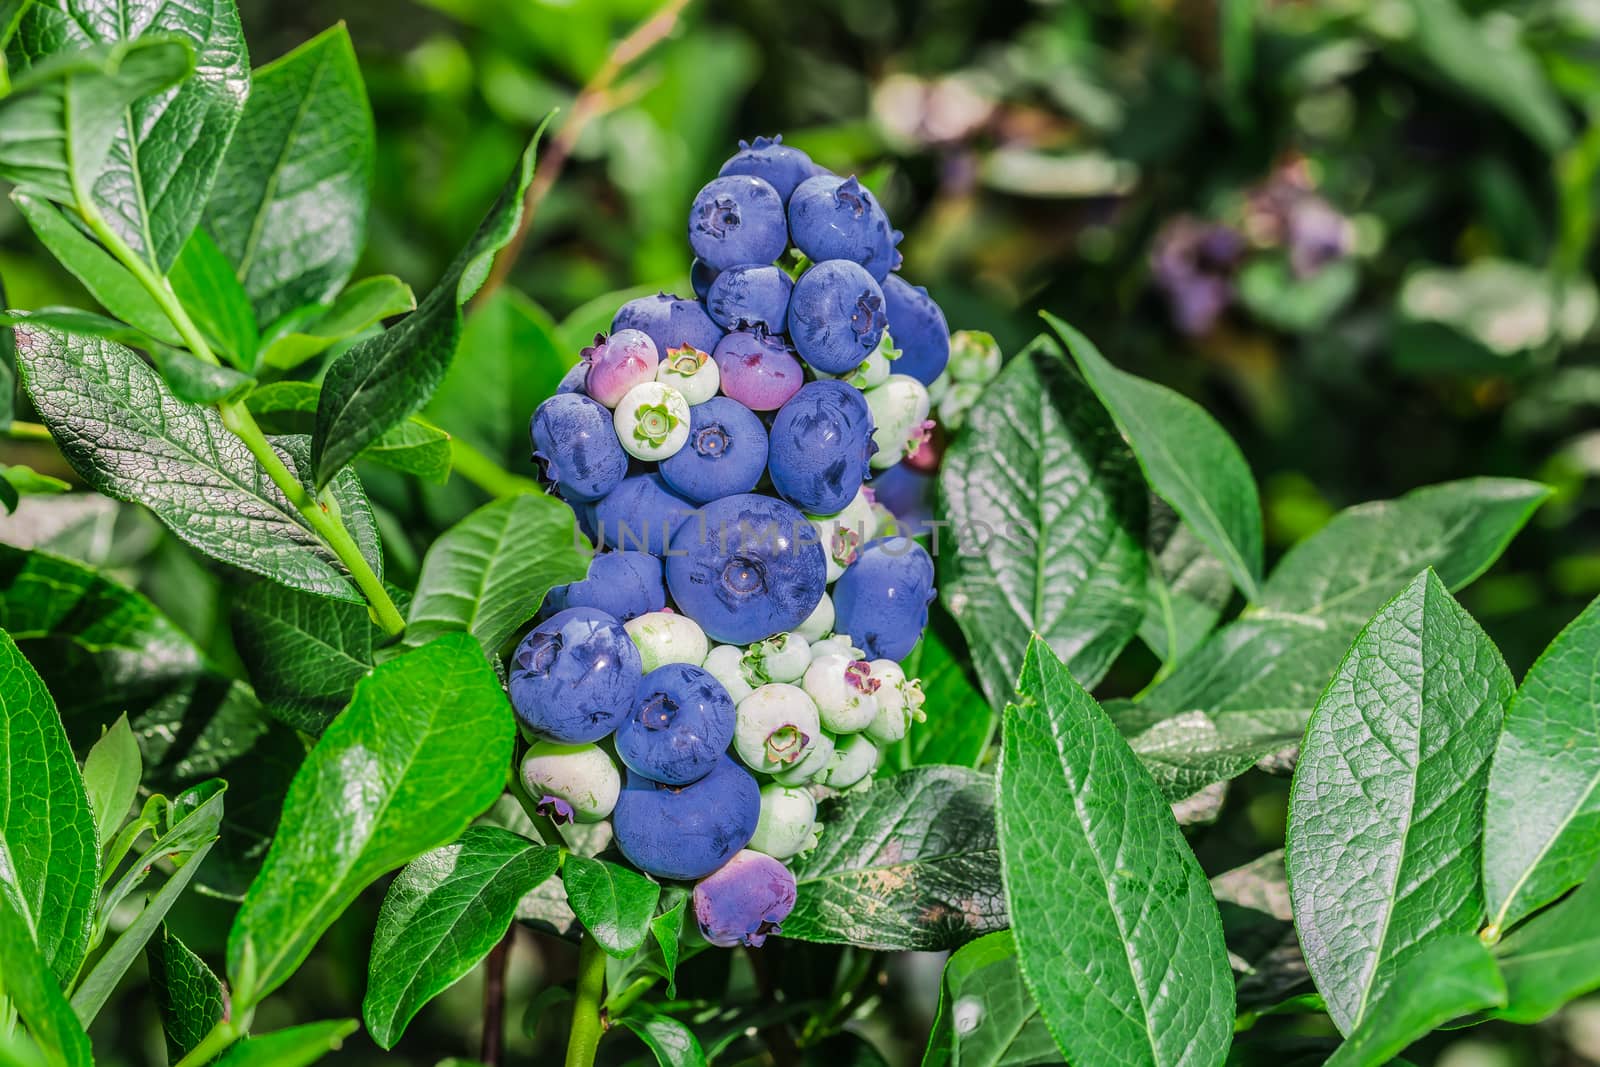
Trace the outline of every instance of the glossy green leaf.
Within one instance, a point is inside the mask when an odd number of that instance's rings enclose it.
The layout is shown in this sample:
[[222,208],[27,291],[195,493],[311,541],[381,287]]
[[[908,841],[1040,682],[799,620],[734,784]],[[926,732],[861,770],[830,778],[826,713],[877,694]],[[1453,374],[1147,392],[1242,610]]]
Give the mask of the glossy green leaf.
[[164,927],[146,945],[146,957],[152,986],[167,1041],[169,1061],[175,1063],[196,1046],[223,1017],[226,1003],[222,984],[206,963]]
[[298,730],[317,736],[349,701],[355,686],[375,665],[374,650],[387,639],[383,631],[374,624],[365,606],[306,595],[265,581],[252,586],[236,601],[232,619],[234,639],[265,712]]
[[118,717],[89,751],[83,764],[83,782],[97,829],[99,846],[103,848],[126,819],[136,798],[142,774],[142,763],[137,742],[124,715]]
[[1490,760],[1514,683],[1494,645],[1430,569],[1419,575],[1362,629],[1311,716],[1293,779],[1286,854],[1295,915],[1308,966],[1335,1022],[1348,1035],[1367,1018],[1368,1009],[1392,986],[1398,971],[1437,937],[1476,931],[1485,905],[1480,879],[1483,806]]
[[332,364],[325,376],[314,437],[316,486],[323,486],[361,450],[392,426],[421,409],[443,377],[459,341],[462,328],[461,308],[486,281],[495,254],[512,238],[521,218],[524,195],[532,179],[538,136],[537,132],[511,179],[469,243],[415,311],[385,333],[357,344]]
[[1495,953],[1509,993],[1504,1008],[1494,1013],[1498,1017],[1525,1024],[1538,1022],[1555,1013],[1565,1003],[1600,988],[1600,866],[1595,867],[1574,893],[1530,919],[1497,944]]
[[642,945],[650,929],[660,891],[659,885],[631,868],[571,853],[562,864],[562,879],[568,902],[578,919],[606,953],[619,958],[628,957]]
[[15,899],[7,892],[0,892],[0,974],[4,974],[5,994],[20,1016],[51,1067],[91,1067],[93,1060],[88,1036],[80,1026],[63,994],[57,977],[35,943],[29,918],[18,912]]
[[330,1052],[340,1050],[344,1039],[358,1030],[358,1023],[353,1019],[306,1024],[249,1038],[235,1045],[213,1063],[218,1067],[306,1067],[320,1060]]
[[234,369],[205,361],[185,351],[156,345],[149,348],[152,360],[176,399],[192,404],[207,405],[240,399],[252,389],[255,383],[253,378]]
[[239,128],[223,162],[220,179],[206,212],[207,222],[255,306],[258,321],[266,325],[303,304],[331,301],[348,279],[364,247],[375,151],[373,120],[357,58],[342,22],[258,70]]
[[1011,931],[1000,931],[975,940],[954,952],[944,966],[937,1012],[921,1067],[1017,1067],[1060,1062],[1056,1046],[1023,979]]
[[[651,920],[650,926],[651,934],[661,957],[661,972],[667,983],[666,990],[669,998],[676,996],[676,971],[682,952],[681,941],[685,914],[691,897],[686,893],[680,893],[676,901]],[[669,891],[663,890],[663,902],[669,897]]]
[[99,849],[95,825],[82,778],[51,696],[8,632],[0,631],[0,781],[5,804],[0,807],[0,897],[9,902],[18,922],[58,981],[66,982],[75,974],[87,951],[99,883]]
[[1121,371],[1106,360],[1087,337],[1046,312],[1043,317],[1062,338],[1088,382],[1130,444],[1153,490],[1169,503],[1192,531],[1218,556],[1241,591],[1254,600],[1259,587],[1262,563],[1262,518],[1255,481],[1246,460],[1226,431],[1195,402],[1161,385]]
[[684,937],[685,917],[690,907],[692,894],[689,886],[668,884],[662,887],[649,928],[649,936],[639,949],[624,959],[614,957],[607,960],[607,989],[621,992],[641,978],[659,979],[665,982],[667,999],[676,998],[675,981],[678,964],[686,958],[713,947],[697,936]]
[[[360,597],[333,556],[257,464],[243,443],[226,430],[215,410],[181,402],[133,352],[112,342],[74,337],[29,326],[18,329],[20,367],[29,395],[75,469],[90,484],[107,495],[147,505],[183,541],[215,559],[314,594],[353,601]],[[344,506],[346,525],[370,521],[370,512]],[[343,487],[341,504],[353,502],[360,489],[352,480]],[[371,548],[376,542],[375,527],[352,531]]]
[[514,833],[494,827],[480,826],[468,828],[455,842],[418,857],[397,876],[386,893],[374,933],[362,1015],[374,1040],[385,1049],[392,1048],[415,1013],[426,1003],[466,975],[507,934],[519,899],[555,873],[561,862],[560,848],[538,845]]
[[449,434],[413,416],[394,425],[361,453],[360,458],[402,473],[412,474],[426,481],[442,484],[448,480],[453,462],[453,456]]
[[68,49],[129,41],[167,38],[193,50],[193,75],[173,89],[138,99],[119,111],[120,122],[105,164],[93,182],[92,201],[109,226],[139,256],[163,271],[172,265],[198,223],[250,88],[248,57],[234,0],[198,0],[191,4],[152,3],[148,0],[38,0],[26,15],[15,42],[32,63]]
[[698,1039],[688,1027],[674,1018],[664,1015],[625,1015],[616,1021],[635,1034],[650,1050],[660,1067],[705,1067],[708,1061]]
[[1000,846],[1008,906],[1023,973],[1060,1048],[1073,1064],[1213,1064],[1222,1062],[1232,1041],[1234,993],[1218,910],[1209,885],[1167,805],[1108,717],[1042,641],[1032,643],[1018,682],[1020,703],[1007,706],[1003,726],[1003,747],[996,783]]
[[1144,619],[1139,630],[1142,641],[1165,663],[1176,661],[1201,642],[1214,629],[1232,594],[1232,582],[1224,565],[1160,497],[1152,499],[1147,545],[1149,558]]
[[1399,970],[1389,991],[1371,1004],[1361,1023],[1327,1061],[1327,1067],[1373,1067],[1390,1062],[1414,1042],[1453,1019],[1505,1003],[1506,987],[1489,952],[1469,933],[1431,939]]
[[131,845],[137,836],[133,831],[140,823],[151,830],[156,839],[107,886],[99,903],[99,925],[104,930],[121,904],[156,871],[163,860],[178,860],[207,846],[217,837],[223,814],[226,783],[214,778],[191,787],[169,802],[153,798],[141,811],[140,819],[121,838],[121,843]]
[[799,887],[796,908],[782,926],[786,938],[888,950],[945,950],[1007,925],[995,828],[992,778],[972,770],[953,767],[918,767],[890,777],[877,779],[866,789],[825,800],[818,818],[826,829],[818,846],[790,861]]
[[549,588],[582,579],[587,572],[587,554],[581,550],[572,510],[556,498],[539,494],[526,494],[497,500],[473,512],[439,537],[425,556],[404,640],[417,645],[445,633],[465,631],[475,636],[490,654],[537,612]]
[[203,227],[194,231],[169,273],[169,281],[179,299],[219,352],[231,360],[236,366],[249,368],[258,343],[257,321],[248,295],[235,275],[231,262]]
[[394,276],[384,275],[361,280],[345,288],[331,304],[306,320],[275,334],[266,341],[259,354],[259,364],[281,370],[290,370],[321,354],[339,342],[353,337],[381,323],[384,319],[416,310],[416,299],[410,287]]
[[1596,600],[1555,639],[1529,671],[1509,709],[1494,758],[1485,815],[1484,880],[1490,923],[1503,930],[1576,885],[1600,858],[1600,600]]
[[[924,705],[927,721],[913,725],[907,736],[908,759],[904,765],[947,765],[977,767],[982,761],[997,718],[969,675],[967,656],[954,653],[950,642],[961,642],[959,633],[940,633],[949,619],[936,609],[917,646],[902,664],[907,676],[920,679],[926,699]],[[890,758],[896,760],[898,749],[890,749]]]
[[67,333],[102,338],[135,347],[148,346],[154,344],[145,334],[128,324],[101,314],[68,307],[47,307],[28,311],[14,311],[0,312],[0,323],[14,326],[31,324]]
[[351,704],[328,728],[291,785],[274,842],[235,919],[227,948],[235,1012],[253,1006],[291,975],[334,919],[377,877],[454,838],[503,790],[511,759],[515,722],[498,680],[475,641],[452,634],[382,665],[357,685]]
[[1098,681],[1136,631],[1143,611],[1145,564],[1140,544],[1145,524],[1146,491],[1133,458],[1108,417],[1052,339],[1040,338],[1008,364],[967,416],[967,426],[946,455],[939,482],[948,542],[937,554],[944,602],[965,634],[982,686],[996,707],[1007,700],[1032,634],[1042,635],[1087,685]]

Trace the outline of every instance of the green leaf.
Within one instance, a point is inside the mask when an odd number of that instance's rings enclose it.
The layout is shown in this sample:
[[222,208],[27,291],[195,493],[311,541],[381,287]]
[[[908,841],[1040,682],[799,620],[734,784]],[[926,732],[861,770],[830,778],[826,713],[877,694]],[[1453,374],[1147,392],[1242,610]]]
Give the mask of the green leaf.
[[[4,974],[5,994],[20,1015],[30,1035],[43,1051],[46,1062],[54,1067],[92,1067],[93,1060],[88,1036],[80,1026],[63,994],[57,977],[35,943],[29,917],[18,912],[15,899],[8,892],[0,892],[0,973]],[[0,655],[7,643],[0,634]]]
[[[926,722],[915,724],[908,733],[909,759],[907,765],[949,765],[975,767],[982,762],[996,717],[967,672],[970,657],[953,652],[961,640],[958,633],[941,634],[949,619],[936,609],[917,646],[902,664],[907,676],[919,679],[926,698],[924,709],[929,713]],[[890,748],[890,757],[896,758],[898,749]]]
[[1259,587],[1262,562],[1261,510],[1254,478],[1236,444],[1213,418],[1191,400],[1159,384],[1125,373],[1109,363],[1085,336],[1052,315],[1042,315],[1063,339],[1083,374],[1129,442],[1153,490],[1167,501],[1198,537],[1216,553],[1241,591],[1253,601]]
[[[258,465],[242,442],[225,429],[216,411],[180,401],[132,351],[111,342],[73,337],[29,326],[18,329],[20,367],[31,399],[72,465],[87,482],[106,495],[147,505],[185,543],[218,560],[313,594],[354,601],[360,598],[334,557]],[[346,498],[360,490],[351,481],[344,487]],[[345,509],[347,523],[365,517]],[[364,535],[375,543],[375,527]]]
[[234,0],[197,0],[192,4],[156,4],[146,0],[39,0],[26,15],[16,42],[32,63],[58,52],[136,38],[169,40],[167,47],[186,46],[194,55],[193,75],[176,87],[117,108],[118,128],[105,164],[96,174],[91,199],[108,224],[136,254],[164,272],[176,259],[200,219],[224,153],[251,88],[246,49]]
[[818,818],[826,829],[818,846],[790,861],[799,887],[796,908],[782,926],[786,938],[876,949],[934,951],[949,949],[1007,924],[995,828],[992,778],[969,769],[952,767],[919,767],[873,782],[869,788],[825,800]]
[[163,926],[146,947],[146,957],[156,1001],[166,1036],[169,1061],[175,1063],[196,1046],[225,1015],[225,998],[221,983],[205,962]]
[[99,845],[102,849],[126,819],[136,798],[142,773],[142,765],[138,745],[124,714],[118,717],[87,754],[83,768],[84,785],[97,828]]
[[1000,931],[972,941],[951,955],[944,968],[937,1012],[921,1067],[1022,1067],[1059,1061],[1056,1045],[1024,980],[1018,963],[1012,932]]
[[212,343],[237,366],[249,367],[258,343],[257,321],[248,295],[233,272],[232,264],[205,228],[198,228],[192,234],[169,274],[169,280],[178,298]]
[[227,950],[235,1013],[251,1007],[289,978],[333,920],[377,877],[454,838],[495,799],[505,785],[512,754],[514,720],[498,680],[475,641],[453,634],[381,665],[357,685],[351,704],[328,728],[292,783],[274,842],[235,919]]
[[524,196],[533,175],[535,153],[542,125],[501,195],[474,236],[417,310],[385,333],[357,344],[332,364],[325,377],[314,440],[316,486],[321,487],[366,446],[392,426],[421,409],[445,373],[463,330],[461,308],[485,282],[495,254],[511,239],[521,219]]
[[1378,612],[1357,637],[1310,718],[1293,782],[1286,855],[1296,921],[1312,975],[1340,1031],[1350,1035],[1405,965],[1432,939],[1476,930],[1485,904],[1479,879],[1482,845],[1482,813],[1490,759],[1514,683],[1495,646],[1429,569]]
[[538,494],[526,494],[497,500],[473,512],[439,537],[425,556],[404,639],[414,646],[445,633],[463,631],[473,634],[490,654],[537,612],[549,588],[582,579],[587,572],[588,555],[580,550],[572,509],[556,498]]
[[1144,618],[1139,631],[1141,639],[1165,664],[1181,659],[1214,629],[1232,594],[1232,583],[1224,566],[1164,501],[1153,496],[1146,545],[1150,553]]
[[260,365],[281,370],[290,370],[319,355],[338,343],[353,337],[381,323],[383,319],[416,310],[416,299],[410,287],[394,276],[384,275],[361,280],[345,288],[331,304],[314,316],[270,336],[257,357]]
[[1600,987],[1600,866],[1596,867],[1573,894],[1531,918],[1498,944],[1494,950],[1509,993],[1505,1006],[1494,1016],[1529,1025],[1549,1017],[1567,1002]]
[[1600,858],[1600,600],[1594,601],[1551,643],[1528,673],[1510,707],[1494,758],[1485,813],[1484,880],[1490,924],[1504,930],[1577,884]]
[[1030,646],[1018,683],[1019,701],[1005,709],[1002,752],[996,783],[1000,846],[1008,906],[1023,974],[1060,1049],[1074,1064],[1156,1064],[1221,1063],[1231,1045],[1235,997],[1219,914],[1208,883],[1167,805],[1108,717],[1041,640]]
[[0,0],[0,51],[3,51],[5,47],[15,32],[22,16],[32,0]]
[[[0,321],[0,430],[8,429],[14,420],[16,392],[16,347],[14,331]],[[0,312],[8,307],[3,278],[0,278]],[[0,53],[3,53],[3,41],[0,41]]]
[[[685,914],[690,898],[687,893],[681,893],[676,901],[651,920],[650,931],[661,957],[661,970],[667,984],[667,994],[669,998],[676,996],[675,976],[682,949],[681,940]],[[668,892],[663,890],[663,900],[667,898]]]
[[228,367],[206,362],[185,351],[157,345],[150,348],[152,360],[177,399],[192,404],[207,405],[242,399],[253,387],[256,381],[247,375]]
[[303,304],[329,302],[346,283],[364,248],[375,152],[373,118],[354,48],[342,22],[257,71],[243,117],[223,160],[219,180],[206,211],[207,224],[254,306],[258,323],[269,324]]
[[266,713],[303,732],[318,736],[349,701],[356,684],[371,671],[375,663],[375,649],[387,639],[383,631],[374,624],[365,606],[304,595],[271,582],[252,585],[236,602],[232,618],[234,640]]
[[164,312],[149,293],[126,268],[70,221],[62,209],[47,201],[15,191],[12,195],[13,201],[39,240],[112,316],[128,323],[143,333],[167,345],[181,346],[184,342]]
[[661,887],[644,875],[619,865],[570,853],[562,864],[562,878],[568,902],[578,919],[606,953],[619,958],[626,958],[641,946],[650,929]]
[[494,827],[469,827],[456,841],[413,860],[389,885],[374,933],[362,1015],[375,1042],[390,1050],[420,1007],[465,976],[507,934],[519,899],[555,873],[561,862],[561,850],[553,846],[540,846],[516,834]]
[[[358,458],[372,461],[391,468],[421,474],[430,480],[439,481],[447,477],[452,458],[448,435],[414,417],[391,428],[368,446]],[[252,412],[260,417],[264,428],[299,433],[309,433],[314,425],[320,389],[313,382],[285,381],[268,384],[251,393],[246,402]]]
[[1391,1062],[1409,1045],[1453,1019],[1506,1003],[1506,987],[1489,953],[1474,935],[1463,934],[1429,940],[1396,975],[1392,989],[1372,1004],[1361,1023],[1327,1061],[1327,1067],[1374,1067]]
[[651,1051],[660,1067],[705,1067],[708,1061],[695,1034],[682,1023],[666,1015],[625,1015],[616,1021],[636,1035]]
[[99,883],[99,850],[94,820],[79,770],[52,698],[10,634],[0,630],[0,778],[6,803],[0,810],[0,898],[9,902],[23,931],[60,982],[74,977],[87,952]]
[[997,707],[1007,699],[1032,634],[1042,635],[1087,685],[1099,680],[1137,629],[1142,612],[1145,566],[1140,541],[1145,524],[1146,492],[1130,453],[1105,413],[1052,340],[1041,337],[1009,363],[968,414],[967,429],[948,450],[940,478],[940,496],[952,543],[938,554],[944,601],[965,634],[982,687]]
[[0,492],[7,492],[12,498],[6,510],[8,514],[14,510],[21,497],[30,496],[55,495],[70,491],[72,487],[70,483],[50,476],[41,474],[26,466],[0,464]]
[[68,333],[114,340],[135,348],[154,344],[145,334],[126,323],[97,313],[69,307],[48,307],[29,311],[13,311],[0,312],[0,322],[11,326],[31,324]]
[[233,1046],[215,1062],[216,1067],[305,1067],[322,1059],[327,1053],[340,1049],[344,1039],[359,1029],[355,1019],[306,1024],[250,1038]]
[[[214,778],[198,784],[185,791],[169,805],[163,798],[153,797],[141,812],[141,817],[122,837],[122,844],[130,845],[138,835],[134,827],[141,825],[157,832],[155,840],[116,880],[107,886],[99,904],[99,927],[104,930],[123,901],[145,881],[163,859],[178,860],[207,846],[217,837],[224,810],[223,799],[226,783]],[[159,828],[163,820],[170,824],[163,833]]]

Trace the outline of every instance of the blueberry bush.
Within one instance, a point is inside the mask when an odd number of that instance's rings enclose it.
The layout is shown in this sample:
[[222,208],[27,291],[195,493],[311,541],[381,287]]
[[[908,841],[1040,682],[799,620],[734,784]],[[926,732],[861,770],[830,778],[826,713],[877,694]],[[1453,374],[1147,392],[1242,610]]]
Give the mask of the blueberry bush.
[[[1024,13],[953,6],[949,21],[897,36],[901,14],[826,3],[821,53],[788,6],[717,10],[430,0],[420,33],[447,16],[480,36],[425,38],[397,69],[367,52],[405,19],[347,25],[291,5],[267,24],[250,0],[0,0],[0,275],[0,451],[0,1064],[285,1067],[314,1063],[1183,1064],[1588,1063],[1600,969],[1600,611],[1583,524],[1590,432],[1535,462],[1523,446],[1594,404],[1585,345],[1600,303],[1588,275],[1597,181],[1595,30],[1578,10],[1480,11],[1445,0],[1204,7],[1200,59],[1175,43],[1182,19],[1111,5]],[[1478,118],[1462,193],[1446,169],[1383,188],[1413,140],[1433,149],[1418,99]],[[1367,437],[1375,453],[1374,498],[1336,508],[1307,482]],[[789,136],[731,136],[740,94],[809,122]],[[906,67],[862,77],[837,59],[904,37]],[[1046,270],[1066,231],[1094,275],[1066,294]],[[1428,244],[1453,198],[1470,200],[1455,267]],[[742,18],[759,22],[787,77],[762,83]],[[1230,389],[1151,355],[1166,345],[1220,367]],[[1069,230],[1018,206],[1078,200]],[[1549,164],[1539,197],[1507,143]],[[871,124],[838,115],[863,93]],[[315,14],[309,40],[275,38]]]

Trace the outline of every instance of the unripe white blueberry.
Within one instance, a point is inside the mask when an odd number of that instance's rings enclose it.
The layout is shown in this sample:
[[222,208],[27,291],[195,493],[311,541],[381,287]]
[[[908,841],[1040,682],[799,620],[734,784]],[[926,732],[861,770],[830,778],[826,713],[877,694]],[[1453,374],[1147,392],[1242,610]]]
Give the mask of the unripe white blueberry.
[[745,679],[742,667],[743,649],[733,645],[717,645],[710,650],[702,664],[703,668],[721,683],[735,705],[753,692],[753,688]]
[[867,735],[863,733],[853,735],[838,742],[834,753],[827,766],[815,780],[821,784],[840,790],[847,789],[866,779],[875,768],[879,755],[879,749]]
[[595,744],[566,745],[542,740],[530,747],[522,762],[521,771],[523,785],[542,813],[559,822],[596,823],[610,816],[620,794],[621,776],[611,758]]
[[648,381],[632,387],[618,403],[613,416],[616,433],[624,450],[636,458],[646,461],[659,461],[674,455],[687,442],[690,422],[689,403],[678,389],[657,381]]
[[888,330],[885,330],[876,349],[850,374],[848,381],[858,389],[867,390],[882,385],[891,375],[891,361],[899,358],[902,352],[894,346]]
[[781,860],[789,858],[815,846],[820,832],[815,819],[817,806],[815,799],[807,789],[772,783],[761,788],[761,808],[757,828],[747,847]]
[[657,369],[656,381],[677,389],[691,406],[706,402],[716,395],[720,386],[720,372],[717,364],[708,354],[686,344],[678,348],[669,348]]
[[665,664],[674,663],[703,664],[710,650],[708,639],[700,626],[687,616],[672,612],[660,611],[641,615],[622,624],[639,651],[643,673],[647,673]]
[[987,332],[972,330],[961,330],[953,333],[950,338],[950,355],[947,369],[951,378],[956,381],[982,385],[997,376],[1002,366],[1003,358],[1000,348],[994,337]]
[[836,738],[825,729],[820,731],[819,736],[800,759],[788,767],[773,773],[773,780],[781,785],[792,786],[801,786],[811,781],[826,768],[836,749]]
[[866,728],[866,734],[880,745],[894,743],[904,738],[911,722],[926,719],[922,708],[924,697],[919,679],[908,679],[899,665],[892,660],[880,659],[871,661],[870,665],[873,675],[883,683],[877,691],[877,712],[873,720]]
[[864,393],[873,417],[874,427],[873,437],[879,449],[869,461],[872,469],[886,469],[895,465],[916,450],[924,438],[931,407],[927,389],[920,381],[907,375],[893,374],[883,384]]
[[812,644],[813,660],[826,655],[841,655],[851,660],[860,659],[864,656],[864,651],[853,645],[852,635],[835,633]]
[[837,733],[854,733],[866,729],[879,713],[875,693],[882,683],[873,676],[871,666],[863,660],[852,660],[842,655],[830,654],[814,659],[804,675],[803,687],[816,705],[822,725]]
[[821,726],[816,706],[800,687],[785,683],[772,683],[761,686],[738,703],[734,746],[736,753],[752,769],[766,773],[775,773],[796,763],[821,735]]
[[841,512],[828,516],[809,515],[808,518],[816,532],[817,541],[823,547],[827,571],[826,582],[833,583],[854,559],[861,546],[876,536],[878,521],[870,496],[863,487]]
[[824,593],[812,613],[794,632],[813,644],[811,650],[815,658],[815,643],[830,633],[835,623],[835,609],[830,595]]
[[773,682],[795,682],[802,677],[812,658],[809,643],[805,638],[793,633],[781,633],[750,646],[745,650],[742,661],[744,676],[751,685],[758,686]]
[[947,367],[932,383],[927,386],[931,405],[937,409],[952,383]]
[[960,429],[964,424],[967,414],[981,396],[983,386],[976,383],[965,382],[954,384],[941,400],[939,408],[939,420],[950,433]]

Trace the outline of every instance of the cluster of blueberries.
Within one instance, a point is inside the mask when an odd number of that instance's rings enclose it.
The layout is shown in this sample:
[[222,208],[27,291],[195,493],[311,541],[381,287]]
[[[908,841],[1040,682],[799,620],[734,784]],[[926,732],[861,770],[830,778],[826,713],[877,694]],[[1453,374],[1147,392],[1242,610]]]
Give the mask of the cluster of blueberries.
[[532,419],[531,437],[545,477],[599,548],[584,580],[554,591],[510,665],[509,692],[520,721],[534,740],[521,765],[523,785],[545,813],[561,821],[611,821],[615,844],[633,865],[661,879],[694,882],[694,910],[705,937],[717,945],[760,945],[795,905],[796,882],[784,862],[815,844],[817,793],[857,787],[922,713],[921,685],[899,666],[921,636],[934,590],[933,559],[876,500],[868,481],[922,448],[931,430],[929,389],[949,362],[951,341],[942,312],[926,293],[897,277],[899,237],[873,194],[852,177],[840,178],[776,138],[746,144],[696,196],[687,222],[697,300],[663,294],[628,302]]

